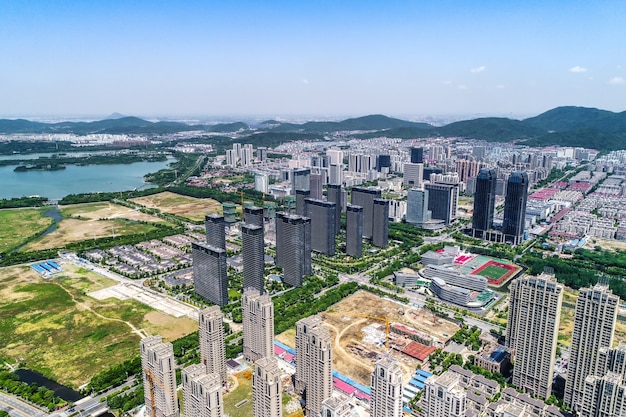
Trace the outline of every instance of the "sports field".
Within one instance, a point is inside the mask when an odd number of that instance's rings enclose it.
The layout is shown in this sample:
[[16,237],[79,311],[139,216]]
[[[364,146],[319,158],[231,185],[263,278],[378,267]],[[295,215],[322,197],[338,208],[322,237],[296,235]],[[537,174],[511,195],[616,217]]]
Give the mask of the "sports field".
[[499,285],[509,278],[516,274],[521,269],[519,266],[495,259],[490,259],[472,271],[471,274],[476,275],[480,275],[486,277],[488,280],[489,285]]

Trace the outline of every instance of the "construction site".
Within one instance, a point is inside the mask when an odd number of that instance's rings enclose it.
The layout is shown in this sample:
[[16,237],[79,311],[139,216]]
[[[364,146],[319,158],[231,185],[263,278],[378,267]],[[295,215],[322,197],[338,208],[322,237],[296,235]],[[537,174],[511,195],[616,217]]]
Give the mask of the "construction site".
[[[436,348],[443,347],[459,328],[455,323],[432,314],[429,310],[416,308],[381,297],[365,291],[360,291],[336,304],[320,315],[329,329],[333,340],[333,369],[365,385],[369,385],[375,361],[382,355],[391,355],[398,359],[404,370],[407,381],[415,371],[417,365],[423,363]],[[285,340],[279,336],[278,339],[292,346],[296,345],[294,340]]]

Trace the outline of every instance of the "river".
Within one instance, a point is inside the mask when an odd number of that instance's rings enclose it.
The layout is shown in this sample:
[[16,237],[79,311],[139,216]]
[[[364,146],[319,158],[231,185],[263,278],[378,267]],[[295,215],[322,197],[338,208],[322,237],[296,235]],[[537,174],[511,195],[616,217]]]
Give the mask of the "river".
[[18,376],[22,382],[29,384],[33,382],[40,386],[43,386],[55,392],[55,394],[64,400],[74,402],[84,397],[81,394],[69,388],[47,378],[37,372],[25,369],[19,369],[14,373]]
[[0,167],[0,198],[3,199],[35,195],[46,197],[50,199],[59,199],[69,194],[96,192],[107,192],[132,190],[146,185],[142,179],[145,174],[157,171],[166,168],[169,163],[174,162],[173,158],[166,161],[152,162],[137,162],[129,164],[95,165],[77,166],[68,164],[65,170],[53,171],[38,171],[14,172],[14,166],[6,166]]

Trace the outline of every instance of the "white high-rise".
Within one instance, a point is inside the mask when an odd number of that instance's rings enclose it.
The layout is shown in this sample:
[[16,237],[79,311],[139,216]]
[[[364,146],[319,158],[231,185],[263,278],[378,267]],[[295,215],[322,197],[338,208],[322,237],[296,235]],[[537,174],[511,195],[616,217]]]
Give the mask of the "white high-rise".
[[244,358],[250,362],[254,362],[262,358],[274,356],[274,307],[271,298],[268,294],[260,294],[258,290],[254,289],[248,289],[243,292],[242,301],[243,343],[243,352]]
[[150,336],[142,339],[140,343],[140,348],[143,374],[144,392],[144,397],[146,409],[146,415],[153,417],[177,417],[179,412],[176,391],[175,361],[172,344],[163,342],[161,336]]
[[199,334],[201,363],[206,367],[206,373],[216,373],[220,375],[223,385],[226,386],[227,378],[225,348],[225,341],[223,320],[223,316],[218,306],[211,306],[200,312],[199,317]]
[[398,362],[392,358],[384,357],[377,361],[371,379],[371,388],[370,413],[371,417],[403,417],[402,402],[402,370]]
[[262,358],[255,362],[256,366],[252,378],[253,412],[254,417],[282,417],[282,395],[281,372],[278,365],[278,361],[274,356]]
[[185,417],[222,417],[224,413],[223,409],[222,384],[220,375],[215,373],[207,374],[205,368],[202,364],[195,364],[183,369],[181,374],[183,395],[184,413]]
[[510,286],[510,295],[509,316],[506,334],[506,343],[513,351],[515,362],[513,373],[513,385],[524,392],[536,397],[548,398],[551,394],[560,315],[563,296],[563,286],[556,281],[554,275],[545,273],[539,276],[528,276],[514,280]]

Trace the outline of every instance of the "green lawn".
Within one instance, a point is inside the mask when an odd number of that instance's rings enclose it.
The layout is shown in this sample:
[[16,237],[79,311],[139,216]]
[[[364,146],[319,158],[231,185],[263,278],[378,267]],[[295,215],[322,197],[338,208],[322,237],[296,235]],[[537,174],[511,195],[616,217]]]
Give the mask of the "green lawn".
[[17,247],[43,232],[53,223],[53,218],[43,217],[43,213],[49,208],[26,208],[22,209],[6,209],[0,210],[0,253],[6,252]]
[[[248,417],[253,415],[252,394],[252,386],[251,381],[242,377],[238,379],[239,383],[238,387],[236,389],[224,396],[224,413],[229,415],[231,417]],[[247,403],[237,408],[234,406],[245,399],[249,399]]]
[[497,280],[499,279],[507,273],[509,272],[509,269],[503,268],[496,266],[493,265],[489,265],[479,272],[477,274],[493,280]]

